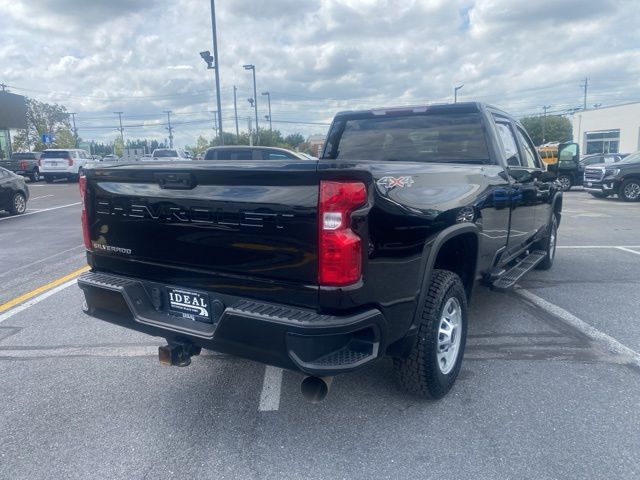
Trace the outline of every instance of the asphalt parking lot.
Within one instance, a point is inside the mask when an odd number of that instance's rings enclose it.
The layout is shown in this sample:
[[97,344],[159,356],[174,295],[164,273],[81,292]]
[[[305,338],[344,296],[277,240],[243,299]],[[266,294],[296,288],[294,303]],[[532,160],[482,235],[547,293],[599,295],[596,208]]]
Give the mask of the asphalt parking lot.
[[[0,478],[362,478],[556,479],[591,478],[640,479],[640,278],[640,204],[595,199],[581,190],[566,193],[556,261],[552,271],[530,273],[515,291],[500,294],[479,286],[474,293],[468,346],[460,378],[451,393],[439,402],[426,402],[399,392],[392,381],[390,362],[385,360],[361,371],[336,378],[327,400],[314,406],[299,395],[301,375],[218,354],[204,354],[184,369],[162,367],[156,359],[160,340],[93,320],[80,313],[81,293],[68,276],[84,266],[77,183],[32,184],[28,215],[20,217],[0,216]],[[17,298],[45,284],[41,294],[15,302]]]

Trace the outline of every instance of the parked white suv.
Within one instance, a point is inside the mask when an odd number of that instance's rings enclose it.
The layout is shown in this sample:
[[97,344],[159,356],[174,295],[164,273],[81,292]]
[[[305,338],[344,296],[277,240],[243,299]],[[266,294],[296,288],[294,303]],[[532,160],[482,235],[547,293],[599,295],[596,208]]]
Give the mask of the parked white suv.
[[46,182],[50,183],[59,178],[65,178],[70,181],[77,181],[81,175],[85,165],[92,160],[90,156],[85,150],[79,149],[46,149],[42,154],[40,161],[40,174],[44,177]]
[[165,161],[187,161],[192,160],[185,151],[178,149],[167,149],[164,148],[160,149],[154,149],[151,159],[145,158],[142,160]]

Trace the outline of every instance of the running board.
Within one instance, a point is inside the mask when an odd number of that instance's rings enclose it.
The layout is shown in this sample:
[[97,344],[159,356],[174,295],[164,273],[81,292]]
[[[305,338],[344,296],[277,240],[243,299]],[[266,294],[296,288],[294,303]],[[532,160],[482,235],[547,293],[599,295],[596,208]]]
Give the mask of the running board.
[[509,270],[507,271],[492,283],[492,288],[499,290],[505,290],[512,287],[527,273],[531,270],[545,258],[546,252],[538,250],[532,252],[526,257]]

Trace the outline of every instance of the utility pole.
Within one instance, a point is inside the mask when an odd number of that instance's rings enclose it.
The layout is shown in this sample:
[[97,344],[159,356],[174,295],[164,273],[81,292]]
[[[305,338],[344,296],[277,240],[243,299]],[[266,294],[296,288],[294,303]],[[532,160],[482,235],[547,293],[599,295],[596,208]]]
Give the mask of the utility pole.
[[583,110],[586,110],[587,108],[587,98],[588,84],[588,80],[590,80],[586,77],[585,76],[584,83],[580,86],[584,88],[584,95]]
[[215,11],[215,0],[211,0],[211,14],[212,24],[213,46],[213,52],[215,68],[216,94],[217,104],[219,137],[221,145],[225,145],[224,144],[221,107],[220,84],[219,72],[220,66],[218,57],[217,38],[217,31]]
[[461,89],[463,88],[464,84],[461,85],[456,87],[454,87],[454,103],[457,103],[457,92]]
[[74,147],[77,148],[78,148],[78,137],[76,125],[75,121],[75,117],[76,113],[74,112],[70,112],[70,114],[72,117],[73,128],[74,138]]
[[234,97],[234,110],[235,118],[236,138],[236,142],[239,135],[238,117],[237,108],[237,86],[233,85]]
[[256,127],[256,145],[259,144],[259,129],[258,114],[257,95],[256,80],[255,65],[251,64],[246,65],[242,65],[245,70],[251,70],[253,75],[254,104],[253,102],[254,107]]
[[248,123],[249,141],[249,145],[252,146],[253,146],[253,139],[252,126],[252,122],[251,117],[247,117]]
[[122,111],[118,112],[113,112],[119,115],[119,128],[121,139],[122,145],[123,151],[124,149],[124,138],[123,134],[122,117],[123,112]]
[[543,116],[542,133],[542,143],[544,144],[546,141],[546,122],[547,110],[552,107],[549,105],[545,105],[542,107],[544,112]]
[[268,92],[262,92],[263,97],[265,95],[266,95],[268,99],[268,106],[269,116],[268,114],[270,132],[272,132],[272,124],[271,111],[270,92],[266,91]]
[[170,117],[171,111],[165,111],[163,112],[167,114],[168,123],[168,127],[167,128],[169,132],[169,140],[170,148],[173,148],[173,137],[172,130],[171,121]]

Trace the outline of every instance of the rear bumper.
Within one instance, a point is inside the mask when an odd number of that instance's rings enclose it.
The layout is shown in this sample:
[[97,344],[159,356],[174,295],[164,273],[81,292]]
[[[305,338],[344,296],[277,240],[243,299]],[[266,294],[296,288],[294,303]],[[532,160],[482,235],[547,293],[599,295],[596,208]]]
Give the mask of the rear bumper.
[[212,306],[211,323],[200,322],[170,314],[166,306],[167,301],[166,292],[167,287],[180,288],[129,277],[88,271],[79,278],[78,283],[85,296],[84,311],[90,316],[151,335],[165,338],[169,341],[187,342],[199,347],[239,356],[261,362],[314,375],[333,375],[357,369],[377,359],[384,350],[386,322],[381,312],[374,308],[343,316],[319,314],[312,310],[251,300],[208,291]]

